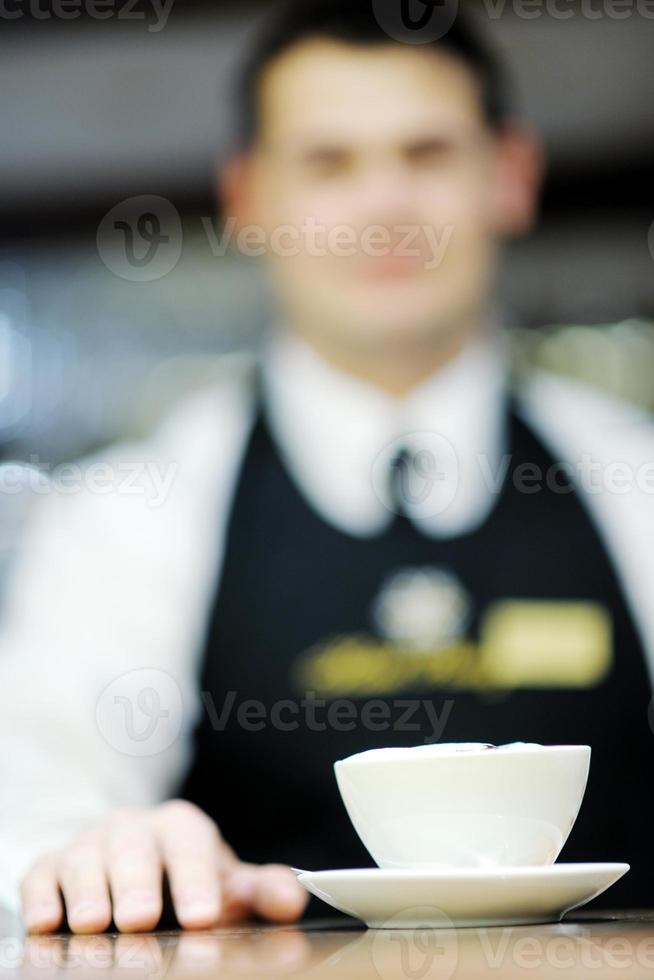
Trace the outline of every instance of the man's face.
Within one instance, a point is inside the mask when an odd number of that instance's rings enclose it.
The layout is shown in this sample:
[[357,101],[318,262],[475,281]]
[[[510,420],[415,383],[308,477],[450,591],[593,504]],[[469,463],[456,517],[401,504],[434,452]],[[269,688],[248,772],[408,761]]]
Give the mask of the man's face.
[[507,181],[521,177],[505,158],[503,142],[485,124],[476,79],[466,65],[448,54],[393,43],[364,47],[318,39],[297,45],[275,61],[263,75],[260,92],[260,128],[257,143],[247,163],[241,219],[264,227],[268,243],[267,257],[281,307],[297,328],[325,343],[364,350],[397,343],[426,344],[478,322],[489,293],[499,235],[525,223],[523,214],[517,219]]

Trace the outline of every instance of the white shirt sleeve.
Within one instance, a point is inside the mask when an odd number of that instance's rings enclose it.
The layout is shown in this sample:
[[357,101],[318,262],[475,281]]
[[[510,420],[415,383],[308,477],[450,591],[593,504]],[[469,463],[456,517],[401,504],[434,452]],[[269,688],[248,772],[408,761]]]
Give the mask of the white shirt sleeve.
[[41,853],[64,844],[82,827],[101,818],[116,805],[152,806],[172,793],[190,759],[190,741],[199,706],[197,674],[209,605],[220,570],[227,513],[250,420],[250,395],[245,384],[231,383],[199,395],[172,414],[149,443],[116,446],[109,454],[86,460],[80,468],[67,471],[65,484],[44,495],[36,510],[5,597],[0,639],[0,903],[17,908],[17,887],[27,867]]
[[651,681],[654,689],[654,603],[652,599],[654,580],[654,419],[644,411],[598,391],[583,383],[564,379],[544,371],[534,372],[523,392],[522,408],[528,420],[567,466],[580,491],[580,498],[586,506],[608,551],[625,591],[625,595],[643,644]]

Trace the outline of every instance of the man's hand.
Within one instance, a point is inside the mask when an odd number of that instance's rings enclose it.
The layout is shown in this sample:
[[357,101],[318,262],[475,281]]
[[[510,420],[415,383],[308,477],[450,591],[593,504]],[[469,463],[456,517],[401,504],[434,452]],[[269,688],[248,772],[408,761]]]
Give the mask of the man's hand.
[[279,865],[256,865],[240,862],[210,818],[195,805],[182,800],[173,800],[151,809],[120,809],[104,823],[84,832],[62,850],[43,856],[30,869],[21,885],[23,916],[28,931],[46,933],[60,929],[64,920],[64,903],[69,926],[76,933],[102,932],[113,922],[121,932],[149,931],[156,927],[162,915],[164,870],[168,878],[176,918],[183,929],[194,929],[232,922],[252,914],[276,921],[292,921],[300,917],[308,897],[289,868]]

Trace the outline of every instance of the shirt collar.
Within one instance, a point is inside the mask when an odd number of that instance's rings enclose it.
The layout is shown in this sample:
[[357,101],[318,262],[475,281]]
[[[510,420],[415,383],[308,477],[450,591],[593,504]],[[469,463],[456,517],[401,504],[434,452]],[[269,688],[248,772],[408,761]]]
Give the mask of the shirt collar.
[[270,426],[288,468],[306,499],[328,523],[354,536],[369,536],[382,532],[394,515],[387,482],[392,462],[401,446],[409,451],[413,462],[403,475],[403,508],[420,532],[439,538],[465,533],[481,523],[492,507],[497,475],[504,448],[508,354],[497,330],[466,348],[455,360],[400,399],[394,399],[370,384],[339,371],[324,361],[308,344],[277,325],[270,333],[263,355],[263,386]]

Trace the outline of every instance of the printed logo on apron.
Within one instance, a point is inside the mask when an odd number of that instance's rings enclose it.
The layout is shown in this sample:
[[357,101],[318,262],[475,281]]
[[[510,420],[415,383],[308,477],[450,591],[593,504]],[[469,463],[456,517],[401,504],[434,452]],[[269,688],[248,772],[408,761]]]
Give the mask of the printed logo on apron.
[[608,610],[598,603],[583,601],[528,600],[508,598],[490,603],[481,612],[477,641],[467,635],[475,604],[468,590],[449,569],[426,566],[399,569],[386,578],[370,606],[370,619],[376,634],[361,632],[330,637],[303,652],[296,661],[292,674],[295,688],[328,697],[351,695],[367,696],[389,694],[402,689],[439,686],[480,691],[509,691],[514,688],[581,688],[594,686],[610,673],[613,661],[612,623]]

